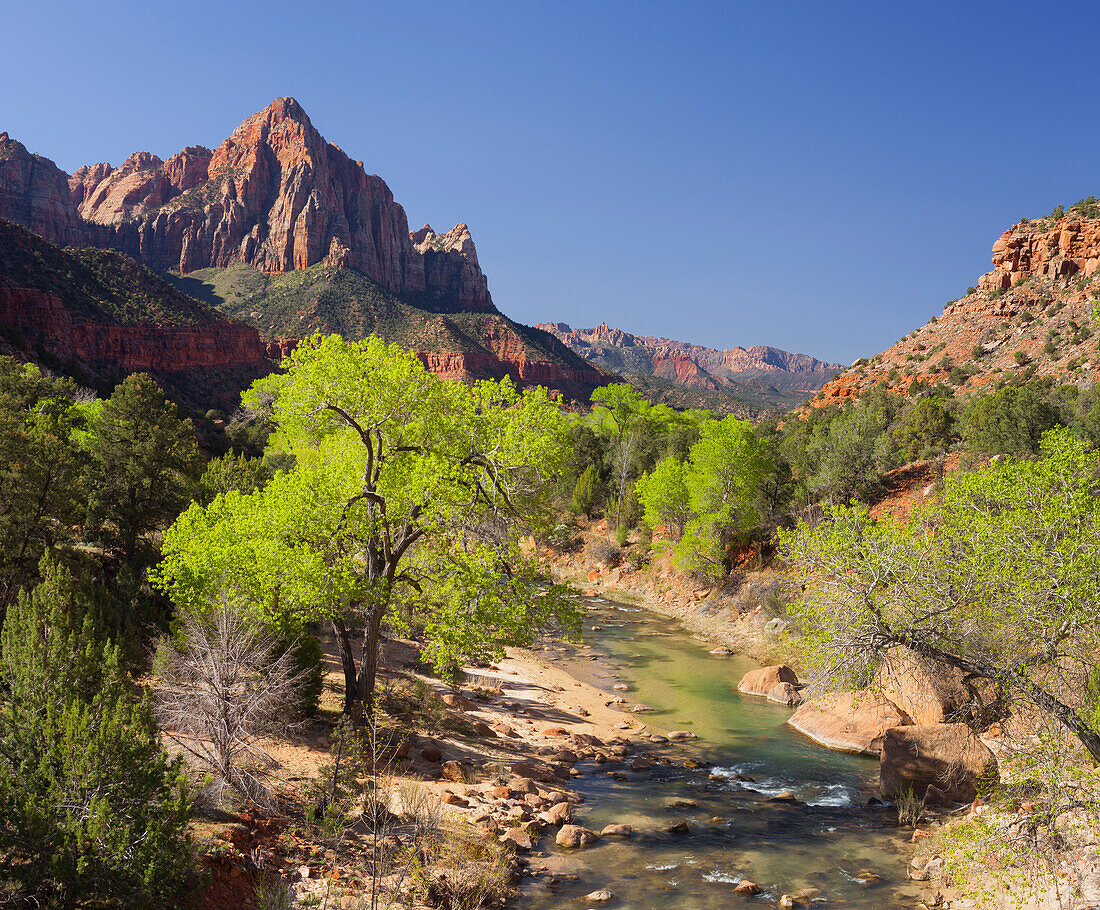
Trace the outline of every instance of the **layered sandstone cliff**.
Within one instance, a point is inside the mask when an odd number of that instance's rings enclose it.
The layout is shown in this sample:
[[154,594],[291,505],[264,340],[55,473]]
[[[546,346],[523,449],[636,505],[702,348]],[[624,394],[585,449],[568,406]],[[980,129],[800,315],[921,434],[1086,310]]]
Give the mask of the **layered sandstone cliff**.
[[267,273],[285,272],[324,262],[356,269],[392,292],[428,295],[450,306],[491,313],[495,309],[465,224],[442,236],[412,238],[405,213],[384,181],[323,138],[294,98],[280,98],[239,125],[215,151],[193,145],[164,161],[150,152],[137,152],[116,168],[105,162],[82,167],[68,178],[47,159],[35,156],[5,134],[0,135],[0,214],[59,244],[104,246],[117,249],[158,271],[188,272],[242,263]]
[[1080,384],[1095,382],[1097,370],[1094,303],[1100,290],[1100,218],[1075,215],[1072,209],[1068,216],[1031,221],[1024,220],[1003,233],[992,246],[992,269],[961,297],[948,303],[942,313],[876,356],[858,361],[823,388],[811,404],[841,403],[858,397],[879,383],[900,394],[909,394],[912,384],[943,384],[963,394],[980,390],[999,377],[1024,373]]
[[242,385],[273,368],[261,338],[254,328],[231,321],[177,291],[151,272],[116,252],[95,250],[64,250],[12,222],[0,220],[0,325],[9,351],[74,372],[84,381],[109,384],[130,372],[149,372],[180,400],[197,405],[234,404]]
[[69,201],[68,178],[51,160],[31,153],[19,142],[10,138],[6,131],[0,134],[0,217],[20,224],[51,241],[64,245],[82,243],[83,226],[76,210]]

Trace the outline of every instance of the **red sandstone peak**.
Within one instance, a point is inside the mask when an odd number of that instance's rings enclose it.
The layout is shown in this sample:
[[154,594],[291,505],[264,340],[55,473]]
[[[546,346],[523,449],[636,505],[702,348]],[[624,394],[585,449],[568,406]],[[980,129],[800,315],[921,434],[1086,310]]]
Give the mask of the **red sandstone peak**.
[[265,272],[285,272],[322,263],[355,268],[386,288],[399,293],[426,294],[472,310],[494,311],[469,230],[463,223],[439,237],[427,225],[411,237],[405,213],[383,180],[320,135],[297,100],[284,96],[246,119],[213,151],[192,145],[164,161],[149,151],[135,152],[117,169],[106,163],[82,167],[68,179],[65,191],[54,177],[62,173],[50,162],[50,172],[30,166],[35,157],[7,138],[0,149],[0,179],[8,182],[0,212],[57,242],[113,247],[158,271],[186,271],[244,263]]

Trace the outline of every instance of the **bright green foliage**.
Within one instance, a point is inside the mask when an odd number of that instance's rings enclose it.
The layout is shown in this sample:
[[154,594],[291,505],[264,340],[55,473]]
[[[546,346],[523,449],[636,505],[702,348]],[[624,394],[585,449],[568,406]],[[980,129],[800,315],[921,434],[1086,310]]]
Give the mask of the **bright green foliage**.
[[166,401],[160,387],[146,374],[132,374],[121,383],[104,405],[87,443],[91,459],[87,524],[104,544],[117,550],[131,564],[149,548],[147,533],[165,528],[191,499],[203,464],[190,420],[179,420],[175,404]]
[[[888,647],[904,644],[926,658],[993,679],[1011,695],[1048,713],[1100,758],[1100,733],[1080,704],[1100,645],[1100,502],[1095,495],[1096,455],[1067,429],[1044,434],[1040,461],[1007,460],[983,470],[946,476],[944,494],[922,507],[907,524],[870,520],[865,509],[836,508],[815,528],[804,523],[781,539],[805,591],[797,613],[809,655],[830,670],[844,670],[855,679],[865,679]],[[1061,680],[1063,688],[1047,691],[1051,680]]]
[[170,761],[160,747],[148,703],[132,697],[132,685],[119,666],[118,650],[105,642],[94,617],[67,572],[49,564],[41,584],[30,594],[22,594],[9,608],[1,636],[0,689],[4,694],[0,707],[0,886],[37,905],[150,907],[181,906],[181,890],[190,871],[191,851],[186,828],[189,812],[180,761]]
[[722,572],[727,548],[738,535],[751,529],[761,518],[756,507],[763,481],[770,468],[765,446],[757,437],[751,425],[734,417],[700,422],[698,441],[692,446],[685,463],[669,458],[659,463],[652,472],[639,481],[639,493],[650,528],[665,525],[681,529],[674,550],[676,560],[683,570],[712,574]]
[[637,495],[643,506],[645,519],[650,528],[655,529],[662,526],[668,528],[673,541],[678,541],[682,536],[686,525],[692,516],[690,492],[686,480],[688,465],[683,461],[670,457],[659,462],[650,473],[642,476],[636,483]]
[[692,517],[674,551],[679,564],[687,570],[714,573],[724,564],[726,549],[736,536],[752,528],[760,520],[756,504],[761,484],[769,468],[762,446],[749,423],[732,416],[719,421],[708,421],[701,424],[699,441],[691,448],[684,480],[689,491]]
[[600,483],[595,464],[589,464],[585,470],[578,479],[573,491],[571,499],[571,507],[575,513],[590,516],[595,505],[599,494],[598,485]]
[[[521,530],[549,525],[549,494],[558,479],[563,457],[564,419],[542,388],[517,393],[510,381],[476,383],[472,388],[435,378],[413,354],[374,338],[348,345],[337,336],[315,337],[300,344],[283,364],[287,372],[258,381],[244,398],[250,407],[267,409],[276,428],[270,447],[293,457],[293,466],[253,493],[227,492],[205,507],[193,505],[166,534],[159,581],[177,604],[198,610],[227,588],[258,616],[293,627],[318,616],[332,620],[342,643],[349,712],[372,699],[380,628],[384,619],[419,625],[432,639],[431,654],[445,668],[464,655],[498,654],[505,643],[529,641],[539,627],[552,624],[576,629],[575,608],[554,589],[542,593],[517,555]],[[363,658],[357,671],[348,635],[352,627],[365,628]]]

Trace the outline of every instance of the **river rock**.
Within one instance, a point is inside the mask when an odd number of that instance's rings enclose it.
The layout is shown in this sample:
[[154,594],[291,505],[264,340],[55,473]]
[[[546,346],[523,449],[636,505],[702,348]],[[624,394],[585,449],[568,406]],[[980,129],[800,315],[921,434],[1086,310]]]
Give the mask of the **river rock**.
[[632,760],[631,765],[631,769],[635,771],[641,771],[650,770],[654,767],[653,762],[648,759],[641,757],[639,757]]
[[787,724],[824,747],[839,751],[876,755],[881,754],[884,734],[887,730],[910,724],[910,719],[893,703],[869,690],[854,692],[840,692],[820,697],[804,704],[787,720]]
[[673,741],[688,740],[697,738],[694,732],[683,730],[677,730],[675,731],[670,731],[667,735],[667,739]]
[[791,707],[801,705],[803,701],[802,695],[794,684],[787,682],[781,682],[767,693],[767,700]]
[[617,837],[632,837],[633,831],[632,826],[627,824],[609,824],[602,829],[601,834],[602,837],[616,836]]
[[796,674],[792,669],[784,665],[774,665],[751,671],[744,676],[738,685],[738,691],[744,694],[763,696],[767,697],[773,689],[781,683],[787,683],[797,686],[799,682]]
[[689,827],[688,822],[684,819],[676,819],[669,824],[666,829],[669,833],[678,834],[685,834],[689,832]]
[[513,844],[517,852],[525,853],[532,851],[533,845],[531,836],[521,828],[513,827],[506,830],[500,837],[500,842]]
[[724,646],[720,646],[709,651],[709,653],[713,655],[724,656],[728,656],[734,653],[730,648]]
[[884,796],[893,797],[910,790],[918,797],[932,796],[935,803],[965,803],[975,800],[979,781],[996,779],[998,775],[996,758],[986,745],[979,740],[965,723],[919,725],[888,730],[885,735],[880,762],[880,788]]
[[572,810],[569,802],[561,802],[553,805],[549,808],[539,813],[537,818],[546,825],[556,827],[568,823],[572,818]]
[[598,842],[599,836],[596,832],[581,826],[568,824],[562,826],[555,838],[556,845],[566,848],[584,848]]
[[656,710],[647,704],[643,703],[635,704],[631,709],[633,713],[647,713]]
[[585,896],[584,900],[597,903],[602,902],[606,902],[612,900],[613,896],[612,892],[606,889],[601,889],[590,893]]
[[957,716],[971,703],[971,695],[964,681],[964,675],[961,671],[923,660],[908,648],[897,646],[888,651],[876,678],[875,688],[908,715],[916,725],[935,724],[961,719]]
[[782,910],[793,910],[796,903],[793,897],[789,894],[783,894],[779,899],[777,905]]
[[755,895],[760,893],[760,887],[755,883],[747,879],[742,879],[733,889],[735,893],[750,895]]

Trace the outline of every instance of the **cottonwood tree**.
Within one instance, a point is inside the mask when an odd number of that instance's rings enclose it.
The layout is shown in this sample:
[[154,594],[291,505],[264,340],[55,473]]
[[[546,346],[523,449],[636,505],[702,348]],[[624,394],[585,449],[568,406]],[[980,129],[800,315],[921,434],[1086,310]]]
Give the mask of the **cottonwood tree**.
[[680,530],[673,550],[676,561],[685,570],[719,575],[724,567],[727,548],[737,535],[755,525],[760,520],[756,504],[762,482],[769,469],[766,450],[748,422],[729,417],[720,420],[706,420],[699,424],[699,439],[691,448],[686,461],[664,460],[639,482],[639,495],[645,508],[646,521],[653,527],[667,523]]
[[1100,761],[1100,731],[1095,706],[1086,703],[1100,642],[1100,501],[1097,497],[1097,455],[1067,429],[1046,432],[1042,441],[1043,457],[1035,461],[1004,460],[985,469],[948,475],[943,495],[918,510],[907,524],[872,520],[864,508],[834,508],[818,526],[804,524],[782,536],[782,544],[804,591],[794,610],[808,655],[827,673],[857,680],[869,679],[890,647],[905,646],[925,660],[961,671],[971,679],[991,681],[1014,703],[1048,716],[1079,741],[1094,759]]
[[[463,658],[497,655],[505,644],[529,642],[541,627],[573,632],[578,628],[578,607],[557,588],[541,586],[533,565],[520,559],[517,541],[527,528],[547,524],[550,492],[558,478],[564,454],[565,420],[541,387],[518,394],[509,379],[466,386],[434,377],[411,353],[373,338],[348,344],[337,336],[315,337],[302,341],[284,363],[284,372],[258,381],[245,396],[245,405],[267,414],[275,428],[268,450],[293,457],[293,465],[253,493],[227,492],[205,507],[193,504],[166,534],[157,581],[178,605],[199,607],[212,590],[227,584],[243,597],[256,617],[289,625],[320,617],[330,619],[338,640],[345,679],[345,710],[351,714],[371,713],[383,621],[413,626],[425,636],[430,657],[443,669]],[[357,656],[354,632],[363,634]]]

